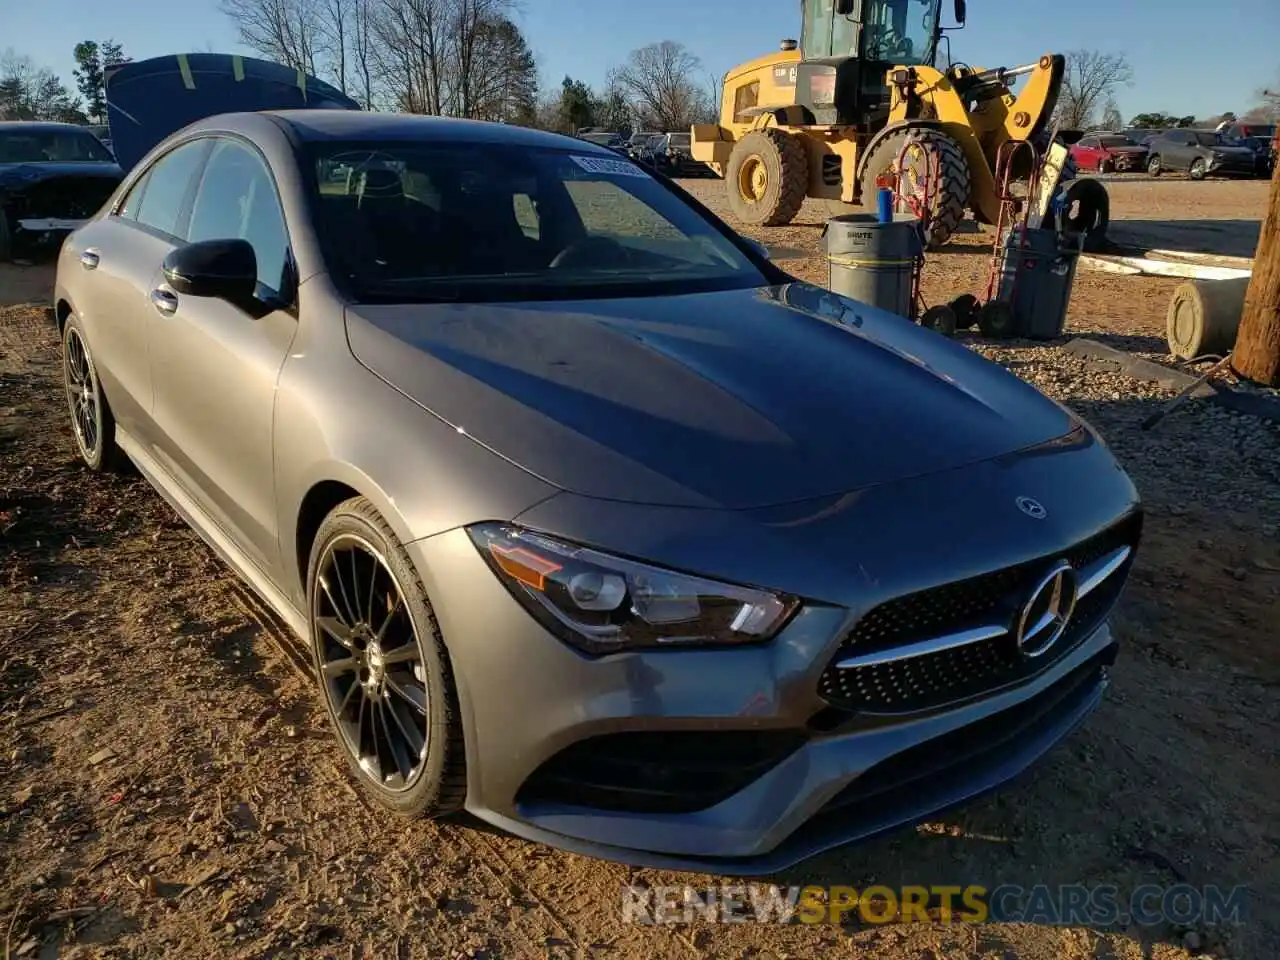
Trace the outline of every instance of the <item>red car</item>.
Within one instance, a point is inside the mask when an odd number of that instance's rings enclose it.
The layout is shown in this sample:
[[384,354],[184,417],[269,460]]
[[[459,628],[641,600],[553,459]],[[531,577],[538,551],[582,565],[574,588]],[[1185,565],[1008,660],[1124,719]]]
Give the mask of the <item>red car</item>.
[[1145,169],[1148,152],[1147,148],[1122,135],[1105,133],[1086,135],[1069,148],[1079,170],[1106,172],[1139,171]]

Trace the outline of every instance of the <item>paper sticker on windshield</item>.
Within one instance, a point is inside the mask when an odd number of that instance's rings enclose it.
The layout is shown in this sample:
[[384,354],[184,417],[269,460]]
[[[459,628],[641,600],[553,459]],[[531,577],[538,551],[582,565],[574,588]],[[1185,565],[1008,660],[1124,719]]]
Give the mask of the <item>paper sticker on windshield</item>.
[[634,164],[625,161],[599,157],[570,155],[570,159],[583,169],[592,173],[644,178],[648,178],[648,174]]

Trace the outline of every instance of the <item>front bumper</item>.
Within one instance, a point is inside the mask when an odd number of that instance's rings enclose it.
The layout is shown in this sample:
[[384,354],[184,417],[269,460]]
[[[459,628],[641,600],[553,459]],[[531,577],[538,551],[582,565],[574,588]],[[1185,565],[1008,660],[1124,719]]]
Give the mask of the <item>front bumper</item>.
[[1119,172],[1125,172],[1137,170],[1145,170],[1147,158],[1147,154],[1113,154],[1111,157],[1115,170]]
[[1208,172],[1217,175],[1255,175],[1257,171],[1257,163],[1255,159],[1221,158],[1212,158],[1209,163]]
[[[896,713],[882,703],[835,709],[822,681],[869,609],[853,601],[808,605],[770,644],[738,649],[649,651],[587,659],[544,631],[495,579],[462,529],[409,544],[451,654],[466,737],[469,812],[518,836],[597,857],[656,867],[748,874],[775,871],[821,851],[915,822],[998,787],[1019,775],[1080,723],[1099,704],[1117,649],[1106,620],[1128,566],[1118,575],[1115,592],[1043,667],[980,691],[966,690],[931,704],[912,703]],[[1076,544],[1132,509],[1132,487],[1119,471],[1099,472],[1110,458],[1097,449],[970,471],[950,487],[958,499],[981,490],[1036,489],[1032,476],[1057,474],[1064,501],[1091,485],[1093,516],[1081,507],[1056,536]],[[994,557],[1003,537],[983,510],[959,513],[938,498],[936,481],[902,484],[891,494],[904,511],[923,514],[929,496],[936,511],[949,510],[954,543],[986,533]],[[902,565],[916,581],[968,575],[958,558],[915,551]],[[870,570],[856,589],[878,608],[876,592],[902,593],[887,564]],[[887,515],[869,495],[864,511],[849,519],[869,546],[877,543],[873,518]],[[624,782],[627,803],[617,803],[619,767],[633,760],[647,775]],[[680,806],[679,799],[704,789],[706,803]],[[689,544],[718,538],[703,531],[683,534]],[[568,526],[534,510],[545,530]],[[1011,530],[1026,536],[1029,526],[1011,519]],[[757,581],[784,584],[780,575]],[[612,504],[615,517],[629,508]]]

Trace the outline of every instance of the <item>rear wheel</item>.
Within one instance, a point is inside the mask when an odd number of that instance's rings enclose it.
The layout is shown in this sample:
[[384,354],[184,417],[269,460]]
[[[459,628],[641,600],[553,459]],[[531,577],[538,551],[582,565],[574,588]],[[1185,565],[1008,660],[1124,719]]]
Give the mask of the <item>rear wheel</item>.
[[808,190],[808,163],[804,147],[795,136],[774,128],[749,132],[735,146],[730,156],[725,175],[730,205],[736,217],[748,225],[777,226],[789,223],[800,210]]
[[357,497],[338,506],[321,524],[311,552],[308,571],[309,618],[313,657],[326,713],[352,773],[369,794],[386,809],[405,816],[439,816],[459,810],[465,798],[465,767],[462,729],[449,659],[421,581],[393,530],[366,499]]
[[[960,145],[945,132],[931,129],[904,129],[888,136],[877,145],[868,157],[860,178],[861,195],[866,206],[874,209],[878,177],[894,176],[898,157],[902,155],[905,169],[900,182],[902,199],[924,219],[926,247],[933,250],[946,243],[959,226],[970,199],[971,177],[969,168]],[[926,184],[930,169],[936,164],[938,182],[935,186]],[[927,211],[923,209],[926,190],[931,192]]]
[[1191,165],[1188,172],[1191,179],[1199,181],[1205,178],[1207,171],[1207,165],[1203,159],[1196,159]]

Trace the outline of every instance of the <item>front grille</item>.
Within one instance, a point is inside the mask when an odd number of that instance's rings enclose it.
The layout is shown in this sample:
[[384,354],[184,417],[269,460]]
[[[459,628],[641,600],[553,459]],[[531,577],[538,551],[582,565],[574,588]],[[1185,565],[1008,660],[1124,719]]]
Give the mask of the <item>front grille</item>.
[[22,216],[36,218],[86,219],[92,217],[108,199],[118,184],[118,180],[108,177],[62,177],[35,186],[27,192]]
[[647,813],[685,813],[709,808],[738,792],[801,746],[807,738],[803,731],[714,731],[628,732],[598,736],[572,744],[541,765],[523,784],[515,799],[522,804],[559,804],[622,812]]
[[846,821],[874,815],[899,802],[909,804],[917,799],[921,788],[942,792],[950,779],[958,784],[979,779],[984,767],[1001,763],[1017,746],[1036,740],[1046,731],[1059,724],[1063,715],[1072,713],[1097,685],[1103,668],[1114,658],[1114,645],[1027,701],[901,752],[869,768],[825,805],[818,816],[836,813]]
[[[819,680],[819,693],[827,702],[842,710],[887,713],[913,712],[972,697],[1004,685],[1021,682],[1061,657],[1100,625],[1120,595],[1127,572],[1127,564],[1080,601],[1064,635],[1047,655],[1030,660],[1018,656],[1010,635],[914,657],[843,669],[835,664],[852,655],[890,650],[987,623],[1012,623],[1018,602],[1056,555],[891,600],[872,609],[858,621]],[[1140,536],[1141,516],[1136,514],[1066,551],[1063,556],[1078,570],[1123,546],[1135,547]]]

